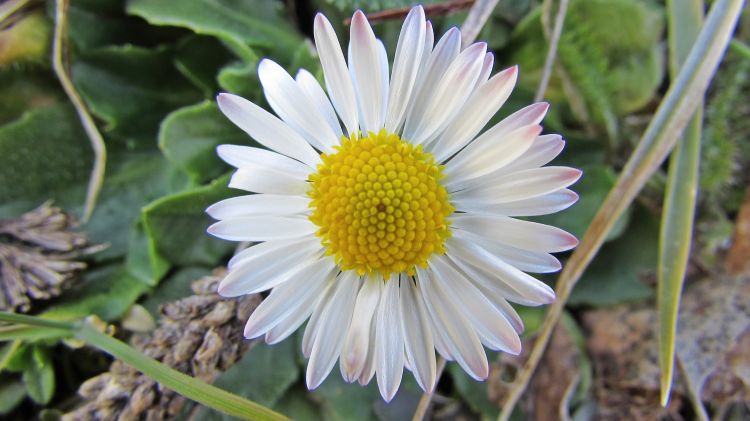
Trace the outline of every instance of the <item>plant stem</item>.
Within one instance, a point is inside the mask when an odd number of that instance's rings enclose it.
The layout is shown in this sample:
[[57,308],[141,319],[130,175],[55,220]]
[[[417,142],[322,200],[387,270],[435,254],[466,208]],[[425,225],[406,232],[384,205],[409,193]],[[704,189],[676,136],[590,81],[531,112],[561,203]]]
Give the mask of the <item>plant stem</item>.
[[87,222],[92,214],[104,180],[106,164],[106,147],[103,139],[96,126],[94,121],[68,75],[65,63],[65,47],[64,43],[67,33],[67,11],[69,4],[69,0],[55,0],[55,20],[52,63],[54,71],[68,97],[78,114],[82,125],[90,141],[94,154],[94,162],[89,181],[82,221]]
[[[434,394],[434,390],[432,393],[424,393],[420,399],[418,405],[412,418],[412,421],[420,421],[424,419],[426,412],[430,406],[431,400]],[[439,356],[437,362],[436,379],[440,378],[444,370],[446,364],[446,360],[441,356]]]
[[76,323],[73,323],[53,320],[21,314],[8,312],[0,312],[0,321],[48,328],[73,331],[76,327]]

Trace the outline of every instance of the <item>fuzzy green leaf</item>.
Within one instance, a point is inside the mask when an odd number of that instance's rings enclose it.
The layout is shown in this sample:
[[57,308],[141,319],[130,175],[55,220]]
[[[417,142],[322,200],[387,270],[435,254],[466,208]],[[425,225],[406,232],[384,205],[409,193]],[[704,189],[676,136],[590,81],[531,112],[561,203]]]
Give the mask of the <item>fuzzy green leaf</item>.
[[4,415],[13,410],[26,396],[26,389],[23,383],[19,381],[14,381],[7,379],[3,379],[0,383],[0,415]]

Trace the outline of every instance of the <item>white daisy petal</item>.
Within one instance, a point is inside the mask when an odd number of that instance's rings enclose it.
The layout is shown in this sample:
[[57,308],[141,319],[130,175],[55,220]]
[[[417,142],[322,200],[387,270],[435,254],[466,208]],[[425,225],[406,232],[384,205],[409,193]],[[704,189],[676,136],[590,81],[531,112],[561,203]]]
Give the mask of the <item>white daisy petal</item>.
[[273,249],[264,253],[258,253],[254,256],[245,258],[233,267],[219,285],[218,290],[219,294],[226,297],[234,297],[248,294],[252,294],[267,290],[288,280],[294,272],[295,267],[293,263],[309,264],[320,259],[318,253],[321,249],[320,245],[304,241],[286,247]]
[[307,219],[303,218],[272,216],[251,216],[223,220],[215,223],[208,228],[209,233],[219,238],[234,241],[265,241],[280,240],[303,237],[314,234],[319,228]]
[[452,226],[501,243],[527,250],[539,250],[547,252],[559,252],[569,250],[577,245],[577,239],[572,235],[561,229],[549,225],[507,217],[499,215],[463,214],[452,215]]
[[454,192],[451,196],[454,203],[469,202],[488,204],[512,202],[545,195],[565,188],[576,182],[582,174],[581,170],[565,167],[543,167],[490,177],[484,177],[478,180],[476,184],[468,187],[464,190]]
[[548,163],[558,155],[564,147],[565,143],[559,135],[550,134],[537,137],[526,152],[513,162],[497,171],[494,175],[498,175],[530,169],[538,168]]
[[330,372],[341,352],[352,315],[359,285],[352,276],[342,276],[330,301],[325,312],[321,315],[320,325],[313,345],[306,373],[306,382],[309,389],[317,388]]
[[377,357],[376,374],[380,394],[386,402],[390,401],[396,393],[401,382],[404,365],[404,340],[401,322],[402,318],[400,300],[399,278],[395,274],[386,283],[382,298],[378,307],[375,348]]
[[271,166],[252,166],[248,165],[236,171],[232,176],[228,185],[231,188],[239,189],[256,193],[263,193],[283,195],[293,195],[297,196],[304,195],[309,189],[308,183],[300,178]]
[[417,286],[409,277],[402,279],[400,287],[402,326],[404,336],[405,352],[416,381],[426,393],[432,393],[436,380],[436,365],[432,330],[428,315],[422,301],[418,296]]
[[[376,364],[376,349],[374,346],[370,346],[368,350],[367,356],[361,373],[358,379],[358,383],[363,386],[367,385],[371,381],[375,374]],[[374,342],[376,335],[376,324],[373,319],[370,328],[370,341]]]
[[356,301],[354,314],[349,329],[340,361],[345,378],[348,382],[352,382],[360,377],[366,361],[368,349],[371,345],[370,340],[371,325],[382,293],[383,281],[375,276],[369,276],[364,279]]
[[276,113],[285,121],[300,129],[309,138],[313,138],[316,145],[326,145],[336,141],[338,137],[335,131],[327,124],[324,116],[295,81],[281,66],[269,59],[263,59],[258,66],[258,74],[267,100]]
[[476,43],[465,50],[449,65],[443,76],[437,84],[421,118],[412,132],[408,132],[408,125],[403,135],[413,143],[418,144],[428,141],[450,122],[456,112],[460,110],[471,93],[471,87],[476,83],[482,68],[486,47],[486,43]]
[[438,274],[431,271],[429,276],[422,268],[417,268],[420,279],[429,279],[429,282],[422,282],[421,289],[426,308],[436,324],[436,328],[444,338],[444,344],[455,359],[464,369],[468,374],[477,380],[485,380],[490,372],[486,356],[480,340],[475,331],[462,313],[455,305],[452,298],[447,296],[435,279]]
[[327,89],[338,115],[344,124],[349,135],[357,133],[359,125],[357,111],[357,102],[354,89],[338,39],[330,23],[320,12],[315,18],[314,29],[314,37],[323,70]]
[[258,259],[264,259],[268,253],[274,253],[278,250],[283,249],[288,247],[293,248],[308,246],[317,246],[320,251],[322,247],[316,237],[308,236],[307,237],[288,239],[290,240],[279,240],[262,242],[246,248],[233,256],[227,264],[227,268],[231,271],[234,267],[239,266],[251,260]]
[[355,77],[353,81],[358,97],[358,104],[361,112],[360,119],[360,128],[364,134],[371,131],[376,133],[383,127],[385,116],[382,111],[384,104],[387,104],[387,98],[382,97],[388,81],[383,79],[382,64],[382,59],[377,40],[365,16],[361,11],[357,11],[352,18],[350,34],[350,55],[349,66]]
[[473,242],[512,265],[526,272],[539,273],[550,273],[555,272],[561,269],[561,264],[554,256],[548,253],[534,250],[527,250],[516,247],[492,240],[483,235],[480,235],[459,229],[455,229],[452,233],[455,237]]
[[430,269],[435,273],[434,280],[439,283],[441,288],[451,297],[467,317],[485,345],[491,349],[504,351],[517,356],[521,350],[521,342],[515,329],[511,324],[492,304],[487,298],[447,262],[447,257],[437,256],[431,260]]
[[476,136],[508,98],[517,80],[517,65],[499,73],[478,88],[467,101],[465,105],[445,130],[429,149],[435,156],[436,161],[443,162],[460,150]]
[[[473,90],[475,90],[486,83],[490,77],[494,64],[494,54],[490,52],[485,54],[482,69]],[[497,73],[502,74],[503,72]]]
[[494,172],[513,161],[524,153],[530,146],[543,127],[536,125],[523,127],[499,137],[494,131],[489,131],[479,137],[471,143],[446,164],[445,175],[447,179],[446,186],[450,191],[455,191],[467,186],[468,181]]
[[475,267],[492,274],[507,286],[513,289],[528,302],[522,304],[531,305],[547,304],[554,301],[555,297],[554,291],[547,285],[507,263],[500,258],[493,255],[477,245],[457,238],[449,238],[446,242],[448,249],[448,254],[452,256],[457,263],[465,262]]
[[246,338],[254,338],[262,335],[277,325],[291,313],[297,306],[312,298],[307,295],[319,294],[319,290],[323,288],[330,278],[334,269],[333,261],[328,258],[322,258],[308,266],[298,266],[294,275],[286,282],[273,289],[272,291],[255,310],[251,315],[245,327],[244,334]]
[[205,210],[213,219],[227,219],[246,216],[264,215],[271,216],[275,215],[282,216],[289,216],[297,214],[309,213],[310,199],[304,196],[264,194],[256,194],[233,197],[216,203]]
[[307,358],[309,358],[321,323],[322,316],[325,312],[329,304],[338,284],[341,280],[343,274],[338,274],[335,278],[328,282],[323,291],[319,292],[321,297],[314,309],[307,323],[303,336],[302,345],[301,347],[303,355]]
[[509,216],[533,216],[544,215],[558,212],[567,208],[574,204],[578,199],[578,195],[570,189],[563,189],[558,191],[544,195],[510,202],[491,204],[464,202],[456,203],[456,209],[460,211],[502,215]]
[[320,157],[308,143],[294,130],[276,117],[249,101],[235,95],[223,93],[218,95],[217,102],[220,109],[232,122],[247,133],[259,143],[275,151],[300,161],[314,168],[320,161]]
[[267,344],[272,345],[281,342],[297,330],[310,316],[321,298],[319,291],[314,291],[310,290],[302,293],[304,299],[296,306],[275,326],[266,332],[264,340]]
[[259,148],[227,144],[217,145],[217,154],[227,163],[237,168],[256,167],[270,167],[279,171],[286,173],[290,176],[298,179],[304,181],[313,170],[312,168],[299,162],[277,153]]
[[435,92],[435,87],[445,73],[448,67],[455,59],[459,55],[461,43],[461,35],[457,28],[451,28],[438,42],[434,49],[425,63],[421,67],[414,90],[414,94],[411,96],[403,133],[403,137],[408,140],[411,140],[418,125],[422,119],[427,105]]
[[295,79],[302,90],[321,113],[324,117],[326,122],[337,137],[332,139],[324,145],[324,152],[329,153],[334,152],[333,147],[337,145],[339,140],[343,134],[338,118],[330,101],[323,89],[313,75],[302,68],[298,73]]
[[390,91],[388,99],[388,109],[386,119],[386,129],[390,132],[396,132],[400,127],[404,119],[406,110],[417,76],[422,58],[425,45],[425,35],[426,25],[424,11],[420,5],[411,10],[404,23],[401,31],[396,49],[390,85]]

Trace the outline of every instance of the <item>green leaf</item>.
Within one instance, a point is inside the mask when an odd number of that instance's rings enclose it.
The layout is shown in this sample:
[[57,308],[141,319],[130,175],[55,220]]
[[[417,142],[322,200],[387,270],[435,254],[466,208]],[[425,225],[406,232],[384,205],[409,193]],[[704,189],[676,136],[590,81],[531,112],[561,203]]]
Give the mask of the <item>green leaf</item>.
[[127,5],[128,13],[138,15],[154,25],[178,26],[189,29],[198,34],[214,36],[226,43],[239,57],[246,61],[251,61],[254,56],[253,47],[260,47],[274,50],[280,58],[292,51],[302,39],[285,19],[281,18],[280,2],[251,0],[197,0],[178,2],[166,2],[159,0],[130,0]]
[[[660,230],[658,272],[659,352],[661,399],[662,406],[667,405],[671,389],[673,375],[678,308],[690,252],[698,186],[699,180],[698,175],[700,152],[702,117],[702,103],[683,134],[682,141],[677,144],[671,155]],[[695,0],[689,3],[683,2],[668,1],[667,5],[669,12],[670,72],[674,79],[698,35],[702,23],[704,5],[702,0]]]
[[26,396],[26,389],[24,385],[21,381],[13,380],[4,377],[0,383],[0,415],[4,415],[13,410]]
[[191,35],[184,38],[178,43],[175,55],[175,66],[186,78],[202,91],[205,97],[212,97],[218,89],[216,75],[221,67],[233,59],[232,54],[215,38],[197,35]]
[[190,176],[193,181],[200,184],[218,177],[229,169],[218,157],[215,151],[216,146],[220,144],[245,144],[250,141],[249,136],[234,125],[219,111],[215,103],[211,101],[204,101],[198,104],[179,109],[171,113],[162,123],[159,135],[159,145],[167,159]]
[[235,245],[230,242],[216,239],[205,232],[212,221],[204,212],[207,207],[234,194],[231,190],[226,187],[228,178],[222,177],[208,185],[195,188],[161,198],[144,207],[141,218],[153,251],[171,263],[177,265],[197,265],[214,266],[221,257],[229,253]]
[[170,169],[158,151],[138,152],[123,152],[113,151],[110,155],[108,170],[98,203],[90,220],[84,227],[92,243],[108,243],[110,247],[92,257],[100,261],[121,257],[132,248],[131,241],[135,224],[139,219],[142,207],[166,193]]
[[263,101],[263,93],[259,81],[257,72],[258,58],[255,57],[245,62],[235,62],[221,69],[217,77],[218,82],[222,90],[241,96],[253,102],[258,103]]
[[199,92],[177,72],[173,65],[172,52],[165,48],[150,49],[129,45],[103,47],[81,53],[73,63],[72,74],[74,83],[93,114],[105,121],[105,130],[125,138],[148,136],[155,133],[162,118],[170,111],[180,106],[196,102],[200,97]]
[[4,98],[0,103],[0,124],[6,124],[21,117],[24,112],[39,108],[46,107],[62,99],[58,83],[47,70],[26,69],[22,72],[18,71],[8,71],[0,72],[0,97]]
[[374,404],[381,399],[375,382],[371,381],[367,386],[363,387],[358,384],[346,384],[338,373],[334,372],[315,390],[310,392],[312,399],[318,402],[322,408],[323,418],[328,421],[373,420],[377,419],[373,410]]
[[488,391],[488,386],[486,382],[480,382],[473,379],[457,364],[453,362],[447,362],[446,369],[450,375],[457,393],[473,411],[480,415],[482,420],[492,420],[496,419],[499,412],[499,408],[489,400]]
[[644,274],[652,273],[656,269],[658,244],[658,235],[659,227],[658,220],[644,209],[636,207],[631,217],[628,229],[616,240],[606,244],[596,256],[590,266],[572,292],[568,303],[572,305],[581,305],[604,306],[645,299],[651,297],[653,293],[652,288],[643,283],[640,278]]
[[141,223],[139,223],[133,228],[130,244],[130,249],[126,257],[125,266],[128,273],[147,285],[155,287],[170,268],[170,263],[154,250],[154,244],[149,239]]
[[22,379],[28,394],[36,403],[43,405],[49,402],[54,394],[55,388],[55,371],[46,348],[39,346],[33,348],[31,362],[30,366],[22,372]]
[[296,387],[286,393],[276,405],[274,409],[297,421],[316,421],[320,420],[320,414],[321,410],[318,405],[309,398],[306,388],[300,387]]
[[119,265],[113,266],[105,266],[90,270],[85,273],[83,282],[75,287],[68,290],[59,297],[55,304],[43,313],[44,317],[60,320],[79,320],[91,315],[95,315],[106,321],[118,320],[148,288],[148,285],[126,272],[123,266]]
[[[275,345],[257,344],[236,364],[220,375],[218,379],[214,382],[215,386],[231,391],[267,407],[275,407],[285,393],[299,377],[299,367],[296,363],[296,349],[294,341],[287,340]],[[228,416],[206,408],[200,408],[194,418],[204,420],[231,420]]]
[[[71,196],[64,194],[71,186],[84,183],[88,180],[92,159],[92,152],[72,107],[65,105],[56,105],[27,112],[19,119],[0,128],[0,215],[11,216],[50,198],[67,203],[83,202],[83,194]],[[13,209],[14,202],[19,201],[24,202],[19,208]]]

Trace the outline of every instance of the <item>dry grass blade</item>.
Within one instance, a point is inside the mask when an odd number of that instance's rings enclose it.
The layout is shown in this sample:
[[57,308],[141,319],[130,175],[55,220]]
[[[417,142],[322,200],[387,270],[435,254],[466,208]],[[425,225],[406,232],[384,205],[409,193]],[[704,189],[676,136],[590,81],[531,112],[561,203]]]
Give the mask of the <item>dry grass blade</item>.
[[105,143],[83,101],[77,92],[67,72],[65,61],[66,52],[64,40],[67,34],[67,15],[69,0],[55,0],[55,28],[53,42],[53,57],[52,62],[54,71],[67,95],[77,112],[83,127],[91,143],[94,154],[94,163],[89,181],[82,221],[87,222],[92,214],[104,180],[106,161],[106,148]]
[[[535,95],[534,102],[538,102],[543,99],[550,80],[556,59],[558,46],[561,36],[564,23],[568,8],[568,0],[560,0],[556,16],[553,30],[549,40],[549,45],[547,55],[545,59],[543,74]],[[551,12],[551,6],[552,0],[545,1],[545,15]],[[548,28],[548,22],[544,22],[543,28]],[[545,33],[549,32],[547,29]]]
[[471,8],[468,15],[461,28],[462,40],[462,47],[466,47],[475,41],[498,2],[500,0],[477,0]]
[[575,284],[594,257],[617,220],[632,202],[638,193],[671,150],[701,101],[728,44],[742,9],[743,0],[718,0],[714,4],[703,28],[685,63],[656,112],[650,124],[614,186],[599,210],[559,278],[557,290],[557,301],[551,306],[529,359],[518,377],[504,403],[499,419],[507,420],[527,385],[543,354],[552,332]]

